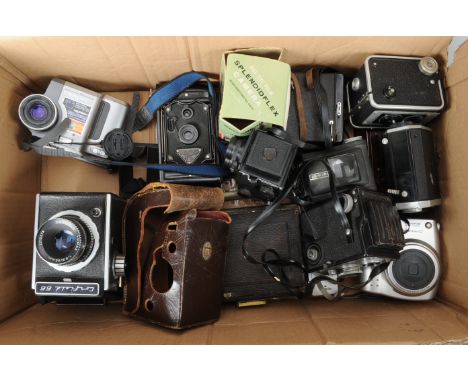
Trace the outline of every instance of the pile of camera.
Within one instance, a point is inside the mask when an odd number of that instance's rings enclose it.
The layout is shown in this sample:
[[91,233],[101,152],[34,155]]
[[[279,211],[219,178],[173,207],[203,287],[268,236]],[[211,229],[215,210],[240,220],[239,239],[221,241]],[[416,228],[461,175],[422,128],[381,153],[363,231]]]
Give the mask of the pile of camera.
[[[221,142],[217,135],[217,106],[212,86],[192,85],[204,76],[198,76],[181,91],[166,98],[152,97],[145,107],[137,111],[138,98],[132,107],[121,101],[61,80],[52,80],[44,95],[36,94],[26,97],[20,104],[18,117],[31,134],[24,149],[32,149],[43,155],[67,156],[109,168],[131,167],[156,145],[133,144],[132,133],[145,127],[153,117],[157,117],[157,159],[144,166],[156,172],[159,181],[225,187],[238,192],[238,198],[259,199],[265,206],[263,212],[246,230],[241,243],[235,243],[243,252],[239,260],[246,266],[259,267],[292,295],[323,296],[331,299],[354,292],[379,294],[401,299],[428,300],[435,296],[441,272],[439,229],[432,207],[440,204],[432,129],[425,125],[441,113],[446,104],[443,84],[436,60],[430,57],[371,56],[344,87],[343,74],[332,72],[332,77],[317,77],[310,91],[315,103],[310,109],[316,114],[304,128],[299,117],[289,119],[287,129],[264,125],[245,138],[235,137],[228,142]],[[45,301],[97,300],[119,292],[125,272],[125,260],[121,255],[121,224],[125,200],[111,194],[93,193],[45,193],[37,195],[32,288]],[[247,251],[248,236],[269,219],[274,219],[277,208],[288,203],[300,207],[301,253],[280,253],[276,248],[268,248],[258,256]],[[297,115],[297,89],[292,88],[291,113]],[[288,273],[291,269],[300,272],[299,280],[292,280]],[[328,137],[309,140],[303,137]],[[305,128],[305,135],[298,131]]]

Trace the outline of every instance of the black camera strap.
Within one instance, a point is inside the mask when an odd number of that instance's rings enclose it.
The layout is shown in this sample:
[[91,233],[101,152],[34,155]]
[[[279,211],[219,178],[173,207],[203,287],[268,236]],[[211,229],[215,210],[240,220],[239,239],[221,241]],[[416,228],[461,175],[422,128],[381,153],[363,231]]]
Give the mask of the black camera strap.
[[[279,282],[294,295],[299,298],[303,296],[303,291],[307,289],[309,270],[304,264],[290,257],[283,257],[273,249],[268,249],[264,251],[260,260],[257,259],[250,255],[247,249],[247,240],[251,233],[263,223],[266,219],[270,217],[273,213],[289,195],[295,187],[298,180],[306,169],[316,160],[312,160],[308,162],[304,162],[299,165],[290,179],[289,183],[278,197],[268,206],[264,210],[251,224],[245,232],[242,243],[242,253],[245,259],[253,264],[262,265],[265,271],[278,282]],[[349,222],[342,206],[339,200],[335,185],[335,176],[328,163],[324,160],[317,160],[324,164],[329,175],[330,188],[335,209],[340,216],[343,227],[349,240],[352,240],[352,232]],[[292,285],[284,270],[288,267],[296,268],[303,273],[304,281],[303,285]],[[278,268],[280,272],[275,272],[274,268]]]

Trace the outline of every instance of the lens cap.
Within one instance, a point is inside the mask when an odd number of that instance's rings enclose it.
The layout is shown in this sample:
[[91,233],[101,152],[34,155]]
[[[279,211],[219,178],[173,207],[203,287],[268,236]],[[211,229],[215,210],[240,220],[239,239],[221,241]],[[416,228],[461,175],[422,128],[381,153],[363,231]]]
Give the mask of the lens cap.
[[394,279],[401,287],[410,291],[417,291],[425,289],[433,283],[436,273],[436,266],[433,259],[424,251],[416,249],[408,249],[401,252],[400,258],[393,263],[391,271]]
[[128,134],[122,130],[113,130],[108,133],[104,139],[103,143],[103,147],[106,153],[111,159],[116,160],[123,160],[131,156],[134,149],[134,145],[132,139],[129,134]]

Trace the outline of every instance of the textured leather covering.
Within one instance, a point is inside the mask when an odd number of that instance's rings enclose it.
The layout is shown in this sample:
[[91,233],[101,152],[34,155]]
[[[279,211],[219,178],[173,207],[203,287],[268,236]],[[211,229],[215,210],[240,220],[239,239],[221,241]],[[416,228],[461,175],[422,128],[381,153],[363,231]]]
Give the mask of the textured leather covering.
[[224,266],[228,229],[231,219],[227,213],[220,211],[205,211],[220,208],[223,202],[223,193],[221,189],[171,184],[151,183],[131,198],[127,205],[124,218],[125,253],[127,263],[123,313],[170,328],[179,329],[216,321],[219,317],[221,307]]

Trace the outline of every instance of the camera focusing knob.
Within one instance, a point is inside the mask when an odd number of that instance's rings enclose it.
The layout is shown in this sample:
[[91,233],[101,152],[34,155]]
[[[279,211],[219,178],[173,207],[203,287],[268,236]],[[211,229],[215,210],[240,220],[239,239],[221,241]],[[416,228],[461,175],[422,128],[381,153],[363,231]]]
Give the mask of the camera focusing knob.
[[125,271],[126,265],[125,256],[121,254],[119,254],[115,256],[114,260],[113,269],[115,277],[119,278],[124,277],[125,277]]

